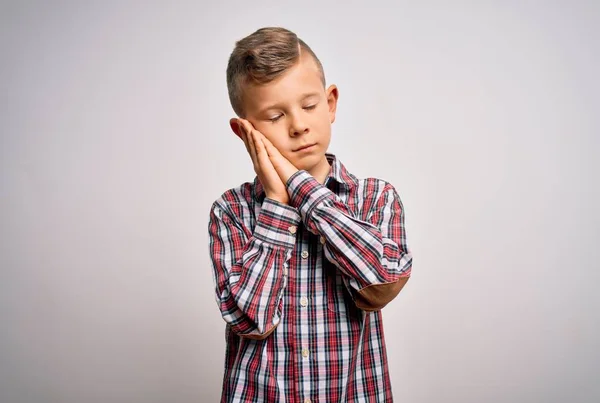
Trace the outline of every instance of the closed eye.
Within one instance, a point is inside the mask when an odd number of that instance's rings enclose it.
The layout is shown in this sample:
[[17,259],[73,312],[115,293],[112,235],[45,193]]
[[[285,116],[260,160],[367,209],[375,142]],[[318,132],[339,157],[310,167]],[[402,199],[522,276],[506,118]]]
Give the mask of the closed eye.
[[304,107],[305,110],[311,110],[315,109],[316,105],[315,103],[314,105],[312,105]]
[[277,122],[283,115],[279,114],[281,115],[278,115],[272,118],[267,119],[273,123]]

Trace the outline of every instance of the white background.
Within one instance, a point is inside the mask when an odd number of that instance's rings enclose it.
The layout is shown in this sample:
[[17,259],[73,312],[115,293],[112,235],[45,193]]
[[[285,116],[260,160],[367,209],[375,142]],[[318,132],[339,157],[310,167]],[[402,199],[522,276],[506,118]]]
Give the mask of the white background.
[[413,276],[403,291],[383,312],[395,401],[415,403],[460,402],[600,402],[600,304],[599,123],[600,101],[600,3],[594,1],[380,2],[270,2],[257,0],[217,2],[2,2],[0,9],[0,399],[3,403],[216,402],[220,396],[224,358],[224,325],[215,301],[208,252],[208,216],[210,205],[223,191],[255,178],[243,143],[230,132],[227,121],[233,114],[226,95],[225,66],[236,41],[263,26],[285,26],[303,38],[322,60],[328,82],[340,88],[339,110],[330,149],[357,177],[376,176],[394,183],[405,206],[408,241],[414,255]]

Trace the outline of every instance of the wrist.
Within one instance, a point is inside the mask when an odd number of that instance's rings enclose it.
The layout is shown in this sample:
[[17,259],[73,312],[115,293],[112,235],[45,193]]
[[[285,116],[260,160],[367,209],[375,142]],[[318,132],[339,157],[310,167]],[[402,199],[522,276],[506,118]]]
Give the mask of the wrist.
[[278,196],[269,196],[267,193],[266,197],[274,201],[284,204],[289,205],[289,198],[287,198],[285,199]]

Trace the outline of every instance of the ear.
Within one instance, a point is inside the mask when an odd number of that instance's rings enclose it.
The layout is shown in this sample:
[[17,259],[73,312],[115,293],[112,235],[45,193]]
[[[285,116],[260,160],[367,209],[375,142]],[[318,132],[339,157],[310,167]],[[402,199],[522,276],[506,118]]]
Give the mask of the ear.
[[332,84],[327,88],[326,92],[328,107],[329,108],[330,122],[333,123],[335,119],[337,107],[337,103],[339,96],[339,92],[337,86]]
[[240,126],[241,124],[238,118],[231,118],[229,122],[231,128],[234,133],[235,134],[241,139],[243,140],[242,136],[241,138],[242,132],[242,130]]

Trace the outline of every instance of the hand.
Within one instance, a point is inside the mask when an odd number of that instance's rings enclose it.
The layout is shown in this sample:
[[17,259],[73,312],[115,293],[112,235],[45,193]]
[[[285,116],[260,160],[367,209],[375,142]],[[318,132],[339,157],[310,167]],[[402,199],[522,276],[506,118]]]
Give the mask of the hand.
[[266,197],[280,202],[285,204],[289,204],[289,196],[285,184],[280,178],[271,161],[268,154],[263,141],[267,139],[259,132],[258,132],[249,121],[242,119],[237,119],[238,124],[240,131],[240,138],[243,140],[247,150],[251,157],[254,169],[265,191]]
[[289,160],[282,155],[279,151],[264,135],[260,134],[272,164],[284,184],[287,184],[288,179],[298,170]]

